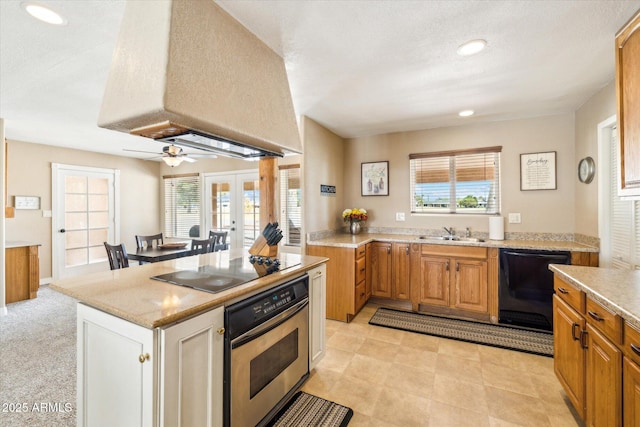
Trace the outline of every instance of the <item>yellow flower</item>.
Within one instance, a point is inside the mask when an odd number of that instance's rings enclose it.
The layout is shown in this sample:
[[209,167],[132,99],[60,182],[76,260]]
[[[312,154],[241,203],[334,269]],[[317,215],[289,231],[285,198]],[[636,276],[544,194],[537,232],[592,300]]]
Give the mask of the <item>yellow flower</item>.
[[344,222],[356,222],[365,221],[368,219],[368,215],[366,209],[357,208],[352,209],[345,209],[342,214]]

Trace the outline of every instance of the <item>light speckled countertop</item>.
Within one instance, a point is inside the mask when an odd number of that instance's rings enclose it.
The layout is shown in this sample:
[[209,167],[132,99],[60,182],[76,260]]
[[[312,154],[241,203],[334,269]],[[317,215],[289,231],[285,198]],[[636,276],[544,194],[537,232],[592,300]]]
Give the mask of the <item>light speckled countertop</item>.
[[442,240],[420,239],[421,236],[401,234],[390,234],[364,233],[356,235],[342,233],[315,240],[307,241],[307,245],[314,246],[330,246],[351,248],[355,248],[359,246],[373,241],[433,244],[474,246],[496,248],[539,249],[546,250],[557,250],[591,252],[599,252],[598,248],[571,241],[539,240],[488,240],[481,242],[472,242],[457,240],[452,241]]
[[169,273],[179,270],[192,270],[205,265],[220,266],[232,259],[249,256],[241,249],[181,258],[174,260],[133,266],[123,269],[96,273],[73,278],[63,279],[50,285],[52,289],[72,297],[85,304],[150,329],[170,324],[207,310],[237,301],[239,297],[246,296],[260,289],[275,285],[287,279],[293,278],[325,262],[326,258],[283,253],[277,257],[290,266],[298,261],[301,264],[262,277],[218,293],[210,293],[150,279],[151,276]]
[[634,326],[640,329],[640,270],[626,270],[603,268],[566,265],[557,265],[551,264],[550,268],[558,277],[586,293],[587,296],[621,317]]

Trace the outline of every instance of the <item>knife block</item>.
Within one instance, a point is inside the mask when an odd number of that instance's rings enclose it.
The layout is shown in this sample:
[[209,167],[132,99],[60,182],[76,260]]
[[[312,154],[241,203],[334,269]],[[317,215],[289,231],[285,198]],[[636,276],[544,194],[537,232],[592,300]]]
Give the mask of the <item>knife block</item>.
[[276,257],[278,252],[278,245],[272,246],[268,245],[266,240],[262,234],[256,240],[248,252],[252,255],[257,256],[272,257]]

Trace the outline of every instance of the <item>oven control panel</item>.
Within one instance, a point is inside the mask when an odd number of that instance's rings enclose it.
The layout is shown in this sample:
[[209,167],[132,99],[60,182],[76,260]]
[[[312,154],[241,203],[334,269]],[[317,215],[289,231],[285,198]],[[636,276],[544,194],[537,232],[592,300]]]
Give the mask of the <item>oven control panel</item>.
[[295,297],[291,288],[282,291],[264,299],[253,306],[254,319],[259,319],[278,309],[283,306],[292,301]]

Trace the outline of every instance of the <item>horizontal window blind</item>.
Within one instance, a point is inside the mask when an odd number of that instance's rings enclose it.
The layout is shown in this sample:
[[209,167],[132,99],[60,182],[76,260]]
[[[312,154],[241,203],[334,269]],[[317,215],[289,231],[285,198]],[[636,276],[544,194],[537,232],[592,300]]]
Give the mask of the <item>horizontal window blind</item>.
[[410,154],[410,189],[412,197],[411,213],[454,213],[477,214],[498,214],[500,210],[500,157],[501,147],[491,147],[473,150]]
[[182,238],[189,238],[189,230],[194,226],[200,226],[201,212],[202,207],[201,200],[201,187],[199,174],[191,174],[190,175],[170,176],[163,177],[164,183],[164,233],[165,237]]
[[302,221],[301,210],[301,198],[300,169],[299,165],[292,167],[288,166],[280,169],[280,194],[281,212],[280,219],[281,229],[284,231],[283,236],[287,245],[300,246],[301,241],[300,237]]

